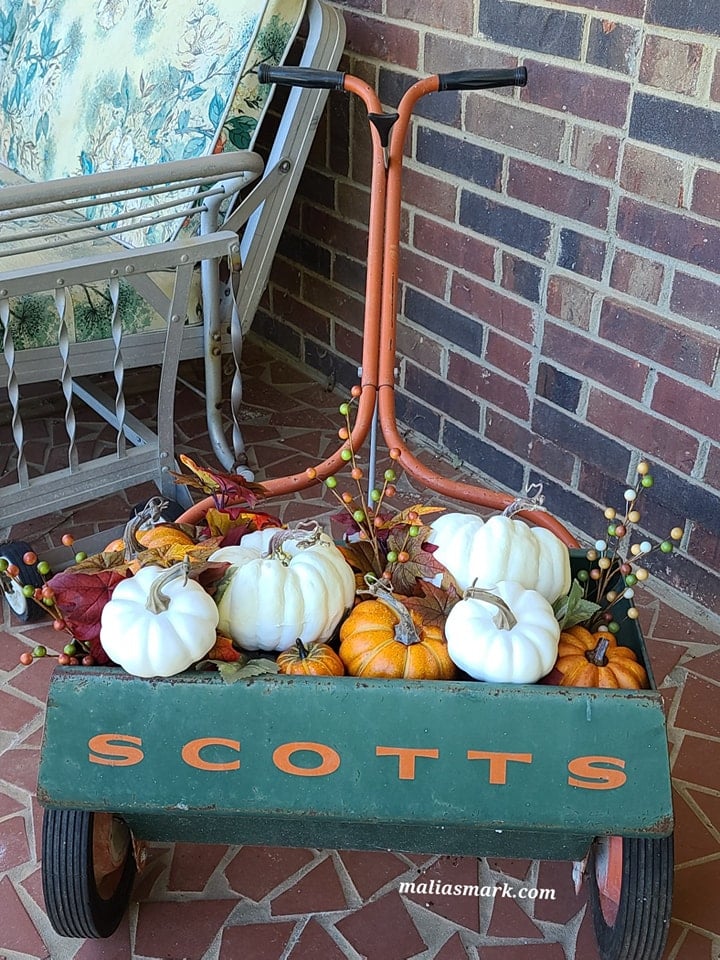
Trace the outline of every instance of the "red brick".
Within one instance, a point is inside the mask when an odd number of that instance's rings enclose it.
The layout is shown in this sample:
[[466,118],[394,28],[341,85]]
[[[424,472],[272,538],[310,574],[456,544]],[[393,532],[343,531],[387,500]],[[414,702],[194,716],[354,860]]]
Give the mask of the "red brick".
[[720,220],[720,173],[705,169],[698,169],[694,181],[691,208],[694,212],[713,219]]
[[532,342],[534,331],[534,323],[532,309],[481,284],[468,277],[463,277],[456,274],[453,276],[450,300],[452,305],[476,318],[484,321],[489,325],[520,340]]
[[618,249],[615,254],[613,262],[610,283],[612,287],[635,298],[656,304],[660,297],[665,269],[663,264],[657,261],[652,261],[626,250]]
[[404,246],[400,253],[399,272],[400,280],[410,284],[430,295],[443,299],[446,293],[448,276],[448,266],[429,259]]
[[571,483],[575,459],[572,455],[523,426],[505,416],[497,410],[489,409],[486,414],[485,427],[485,437],[490,441],[505,449],[512,455],[525,460],[565,484]]
[[[357,297],[337,285],[317,276],[306,274],[303,281],[303,288],[304,300],[310,304],[317,305],[325,312],[334,317],[338,317],[347,325],[362,328],[364,316],[364,300]],[[294,322],[293,315],[290,313],[283,316],[287,321]]]
[[711,89],[711,99],[716,102],[720,101],[720,57],[715,57],[715,65]]
[[351,183],[342,182],[337,184],[337,198],[336,211],[345,220],[352,221],[365,227],[367,226],[369,217],[370,194],[367,189]]
[[620,197],[617,220],[617,234],[622,239],[684,262],[716,272],[720,272],[720,227],[715,227],[690,216],[675,214],[652,205],[642,203],[628,197]]
[[[467,40],[459,36],[450,36],[427,30],[425,38],[424,63],[425,69],[428,73],[441,73],[451,70],[474,69],[489,69],[513,67],[517,64],[517,58],[472,40]],[[438,4],[439,7],[449,7],[450,4]]]
[[670,304],[673,311],[685,317],[720,329],[720,298],[717,284],[681,273],[677,271],[674,280]]
[[651,35],[646,38],[641,60],[639,78],[642,83],[676,93],[691,96],[696,93],[703,50],[703,46],[698,43],[689,43],[665,37]]
[[465,130],[489,140],[495,141],[530,154],[553,160],[559,160],[566,127],[564,119],[528,109],[508,98],[493,98],[477,96],[468,98],[466,106]]
[[607,226],[608,209],[610,194],[607,188],[522,161],[510,159],[507,189],[508,195],[563,216],[582,221],[599,228]]
[[302,222],[303,230],[307,237],[315,238],[334,250],[338,250],[362,260],[367,258],[367,230],[349,224],[339,217],[329,213],[322,209],[308,206],[304,209]]
[[626,144],[620,176],[620,184],[628,192],[676,207],[681,206],[683,202],[684,178],[683,163],[662,153],[633,144]]
[[527,388],[496,373],[476,361],[458,354],[450,353],[448,364],[448,380],[462,387],[478,397],[519,418],[527,420],[529,416],[529,398]]
[[642,396],[648,371],[648,367],[624,352],[619,352],[591,337],[587,337],[549,322],[545,326],[542,348],[542,354],[550,360],[556,360],[562,365],[629,397],[639,400]]
[[548,285],[546,308],[549,314],[567,322],[574,327],[588,330],[595,292],[591,289],[566,276],[555,275],[550,277]]
[[599,177],[615,180],[620,142],[617,137],[603,133],[595,128],[589,128],[578,125],[574,130],[572,143],[571,162],[574,167]]
[[688,554],[713,570],[717,571],[720,567],[720,538],[717,533],[710,532],[699,524],[695,523],[692,528],[687,548]]
[[407,166],[403,171],[403,199],[407,205],[416,207],[447,220],[454,218],[457,199],[457,190],[455,186],[439,178]]
[[685,381],[672,379],[664,374],[659,374],[653,392],[651,407],[656,412],[690,428],[716,442],[720,440],[720,398],[695,389]]
[[483,277],[490,280],[494,279],[494,262],[495,248],[491,245],[475,236],[438,222],[417,215],[414,219],[413,244],[416,248],[477,277]]
[[346,46],[350,50],[367,57],[413,69],[417,69],[419,54],[419,34],[417,30],[391,23],[384,18],[367,17],[347,11],[344,14],[347,30]]
[[387,0],[386,12],[389,17],[407,20],[414,23],[422,24],[462,35],[471,35],[473,28],[473,0],[453,0],[453,4],[429,4],[424,0]]
[[363,339],[357,331],[349,329],[342,324],[336,321],[333,325],[333,342],[335,350],[360,365],[362,357]]
[[274,305],[277,312],[286,320],[300,329],[302,333],[310,335],[325,342],[329,342],[330,321],[327,315],[319,312],[311,306],[296,299],[287,294],[281,294],[275,298]]
[[590,394],[586,418],[590,422],[641,450],[646,454],[690,474],[694,467],[699,446],[698,441],[684,430],[676,427],[644,411],[637,405],[632,405],[593,387]]
[[399,321],[397,328],[397,353],[399,358],[410,357],[419,365],[437,374],[441,371],[444,354],[444,348],[426,332],[422,332]]
[[704,477],[705,482],[711,485],[717,489],[720,489],[720,448],[716,447],[711,447],[708,456]]
[[488,363],[501,370],[523,383],[529,383],[529,373],[532,356],[531,352],[525,347],[495,331],[491,329],[488,332],[485,350],[485,358]]
[[687,376],[710,384],[713,380],[720,356],[720,341],[716,338],[704,336],[687,327],[670,321],[658,313],[652,313],[625,305],[608,298],[603,305],[600,320],[599,335],[607,340],[630,351],[637,353]]
[[627,82],[608,78],[597,74],[553,65],[541,61],[525,60],[528,72],[534,80],[521,90],[521,100],[558,111],[566,115],[596,121],[614,127],[621,128],[625,125],[630,87]]

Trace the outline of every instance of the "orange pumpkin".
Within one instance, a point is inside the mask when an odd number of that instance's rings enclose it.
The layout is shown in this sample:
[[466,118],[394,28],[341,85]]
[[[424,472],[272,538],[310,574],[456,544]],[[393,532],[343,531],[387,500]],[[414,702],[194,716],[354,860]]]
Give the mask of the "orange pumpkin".
[[633,650],[617,644],[615,637],[607,631],[591,632],[579,624],[561,632],[555,669],[561,674],[560,686],[635,689],[642,689],[648,687],[648,678],[644,667],[639,663]]
[[321,642],[312,642],[306,647],[301,639],[297,639],[295,645],[280,653],[277,659],[278,673],[293,675],[344,676],[345,670],[343,662],[335,652],[328,644]]
[[405,679],[452,679],[456,673],[456,668],[448,653],[447,646],[441,627],[425,624],[418,612],[409,610],[394,594],[377,592],[376,598],[360,602],[351,612],[341,626],[339,656],[351,676]]

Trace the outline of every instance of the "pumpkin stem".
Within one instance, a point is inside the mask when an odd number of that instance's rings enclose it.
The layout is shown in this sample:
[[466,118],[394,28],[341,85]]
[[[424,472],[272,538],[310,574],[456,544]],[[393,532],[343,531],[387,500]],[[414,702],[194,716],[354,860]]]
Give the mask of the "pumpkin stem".
[[322,535],[321,529],[317,521],[305,521],[298,524],[295,529],[282,530],[273,535],[268,545],[267,551],[263,554],[263,558],[270,558],[279,559],[284,565],[288,565],[292,557],[281,548],[285,542],[294,541],[300,549],[304,549],[318,543]]
[[512,630],[517,624],[517,620],[508,604],[502,598],[488,590],[475,587],[474,584],[464,592],[463,599],[475,599],[492,604],[496,607],[498,612],[495,619],[496,626],[500,629],[505,630]]
[[510,518],[516,513],[537,510],[547,511],[543,505],[544,501],[543,487],[542,483],[529,484],[526,490],[526,496],[521,496],[512,501],[502,512],[502,516]]
[[170,598],[163,592],[163,588],[172,581],[182,576],[186,583],[190,564],[189,560],[186,556],[182,561],[166,569],[154,579],[149,590],[145,606],[148,611],[156,615],[164,612],[169,608]]
[[607,665],[608,661],[606,654],[610,641],[604,638],[599,640],[595,648],[591,650],[585,651],[585,657],[591,664],[597,667],[603,667]]
[[307,647],[303,643],[302,639],[298,638],[295,643],[298,653],[298,657],[301,661],[307,659],[309,652]]
[[144,548],[137,538],[137,532],[146,524],[153,526],[160,522],[162,517],[162,512],[169,503],[160,497],[152,497],[136,515],[129,520],[124,529],[123,538],[125,545],[125,560],[130,563]]
[[375,599],[386,605],[394,612],[398,619],[398,623],[394,626],[394,639],[403,643],[407,646],[420,642],[420,638],[409,610],[392,592],[392,587],[386,581],[375,578],[371,575],[366,575],[365,579],[369,587],[369,591],[359,591],[363,593],[368,593]]

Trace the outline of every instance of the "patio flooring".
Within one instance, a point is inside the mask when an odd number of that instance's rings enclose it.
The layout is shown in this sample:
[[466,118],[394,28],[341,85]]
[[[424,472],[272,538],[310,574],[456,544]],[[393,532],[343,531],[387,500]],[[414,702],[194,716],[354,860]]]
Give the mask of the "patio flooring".
[[[61,938],[53,932],[44,912],[38,859],[41,811],[34,796],[46,695],[54,658],[36,661],[29,669],[19,665],[19,655],[41,642],[56,651],[58,637],[47,623],[19,626],[6,608],[0,630],[0,959],[105,960],[335,960],[593,960],[597,955],[585,888],[576,895],[569,863],[315,849],[152,843],[129,909],[114,937],[101,942]],[[639,607],[654,672],[666,706],[674,787],[676,867],[673,919],[665,960],[717,960],[720,955],[720,722],[720,636],[654,595],[649,586]],[[246,438],[258,463],[272,475],[296,472],[336,447],[338,396],[250,340],[245,355]],[[69,529],[77,536],[124,521],[130,506],[153,492],[145,486],[73,511],[42,517],[14,533],[39,549]],[[538,900],[400,893],[400,882],[417,880],[421,871],[424,879],[450,883],[553,889],[556,899]],[[176,419],[179,451],[208,460],[208,442],[196,395],[180,384]],[[272,507],[285,521],[335,512],[329,498],[316,490]],[[139,379],[132,406],[141,416],[145,406],[144,381]],[[181,368],[186,381],[198,378],[195,364]],[[400,497],[413,495],[406,480],[399,485]],[[48,439],[37,447],[47,455],[52,445]],[[50,430],[52,416],[38,421]]]

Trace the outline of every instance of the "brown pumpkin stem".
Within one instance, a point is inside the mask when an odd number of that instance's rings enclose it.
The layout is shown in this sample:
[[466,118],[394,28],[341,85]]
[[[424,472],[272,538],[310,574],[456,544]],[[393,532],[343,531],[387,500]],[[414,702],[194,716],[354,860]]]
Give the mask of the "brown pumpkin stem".
[[394,626],[394,639],[409,646],[421,641],[410,612],[407,608],[392,592],[392,588],[386,581],[377,579],[370,575],[366,575],[365,579],[369,587],[369,591],[359,591],[363,593],[368,593],[375,599],[386,605],[394,612],[398,619],[398,623]]
[[526,489],[526,496],[521,496],[512,501],[502,512],[502,516],[509,518],[513,517],[515,513],[537,510],[547,511],[544,505],[543,487],[542,483],[530,484]]
[[294,541],[301,550],[314,545],[320,541],[322,534],[319,524],[315,521],[305,521],[298,524],[296,528],[291,530],[281,530],[272,537],[268,545],[267,551],[263,554],[263,558],[279,559],[283,564],[288,565],[292,557],[282,549],[282,545],[289,541]]
[[596,646],[591,650],[586,651],[585,654],[586,659],[593,665],[597,667],[603,667],[608,664],[608,660],[606,654],[610,641],[604,638],[599,640]]
[[148,611],[156,615],[164,612],[169,608],[170,598],[163,592],[163,588],[172,581],[183,575],[186,583],[190,565],[189,560],[186,556],[182,561],[166,569],[154,579],[149,590],[145,606]]
[[147,523],[153,526],[159,523],[162,517],[162,512],[169,503],[160,497],[152,497],[136,515],[129,520],[124,529],[123,538],[125,545],[125,561],[129,562],[137,557],[137,555],[145,549],[137,538],[138,531]]
[[499,629],[506,630],[511,630],[516,626],[517,620],[508,604],[502,598],[488,590],[480,588],[477,588],[473,585],[464,592],[463,599],[475,599],[492,604],[497,608],[500,622],[495,621]]

